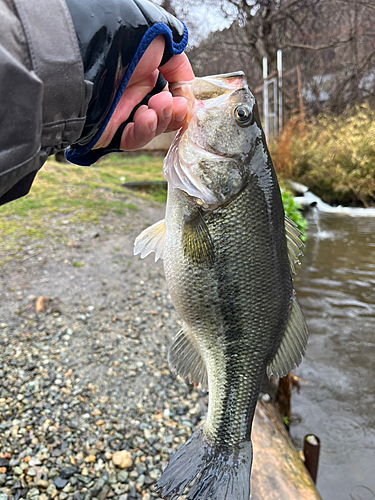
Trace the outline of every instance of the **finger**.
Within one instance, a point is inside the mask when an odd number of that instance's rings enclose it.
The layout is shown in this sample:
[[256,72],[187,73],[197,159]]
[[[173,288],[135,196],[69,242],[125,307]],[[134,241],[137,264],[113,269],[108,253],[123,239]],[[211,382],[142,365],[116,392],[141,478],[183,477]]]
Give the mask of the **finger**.
[[156,83],[159,73],[157,69],[163,56],[165,45],[165,40],[163,35],[158,35],[151,43],[145,52],[137,65],[121,98],[112,116],[103,133],[93,149],[106,147],[111,141],[119,126],[127,120],[135,106],[153,89]]
[[163,76],[168,82],[173,83],[183,81],[188,81],[193,80],[195,76],[190,63],[185,53],[175,55],[165,64],[159,68],[159,69]]
[[135,150],[145,145],[152,140],[155,136],[158,120],[156,112],[152,109],[148,109],[147,106],[141,106],[134,115],[133,123],[127,125],[122,135],[120,146],[120,150]]
[[185,122],[187,116],[188,110],[188,100],[183,97],[173,97],[173,107],[172,116],[169,124],[166,131],[173,131],[177,130],[183,126]]
[[161,92],[151,97],[148,103],[148,107],[156,112],[158,119],[158,123],[155,135],[159,135],[165,131],[169,125],[171,120],[173,109],[173,100],[172,95],[168,92]]
[[128,85],[133,85],[138,83],[146,77],[152,72],[158,68],[163,56],[165,45],[165,39],[163,35],[158,35],[150,44],[149,46],[138,63],[130,80]]

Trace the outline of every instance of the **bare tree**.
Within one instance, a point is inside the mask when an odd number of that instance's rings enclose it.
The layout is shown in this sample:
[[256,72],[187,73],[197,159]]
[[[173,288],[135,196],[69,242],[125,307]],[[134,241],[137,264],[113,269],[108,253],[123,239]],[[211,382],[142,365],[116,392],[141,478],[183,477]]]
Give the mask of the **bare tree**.
[[[365,99],[375,102],[375,0],[220,0],[223,16],[235,18],[230,28],[210,35],[197,46],[190,50],[189,55],[198,74],[217,73],[241,69],[245,70],[253,88],[261,85],[263,56],[268,58],[269,69],[275,68],[277,49],[283,49],[285,70],[291,70],[300,65],[305,105],[312,113],[317,113],[326,108],[334,112],[340,112],[349,106],[361,102]],[[296,75],[289,71],[289,80],[285,86],[286,102],[291,110],[296,107]],[[168,3],[172,2],[176,10],[189,18],[189,12],[202,2],[195,0],[163,0]],[[201,22],[209,23],[211,19],[207,18]],[[178,7],[183,3],[184,7],[183,12]]]

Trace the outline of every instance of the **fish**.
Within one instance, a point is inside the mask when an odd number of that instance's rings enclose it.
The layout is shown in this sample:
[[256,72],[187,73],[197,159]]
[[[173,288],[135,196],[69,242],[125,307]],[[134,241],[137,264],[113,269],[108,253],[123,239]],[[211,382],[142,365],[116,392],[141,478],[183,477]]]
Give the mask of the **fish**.
[[251,427],[264,375],[282,377],[301,362],[307,343],[307,327],[293,287],[293,275],[303,244],[297,226],[285,216],[278,182],[262,128],[255,98],[249,89],[243,71],[228,74],[200,77],[174,85],[173,94],[187,97],[190,107],[185,125],[179,130],[164,160],[163,173],[168,183],[168,192],[165,219],[144,230],[135,240],[134,253],[145,257],[155,251],[155,260],[163,259],[166,280],[175,308],[182,319],[182,327],[175,337],[168,353],[169,365],[173,372],[208,391],[208,410],[205,422],[175,453],[155,485],[162,499],[175,500],[190,486],[187,500],[248,500],[250,495],[250,478],[252,459]]

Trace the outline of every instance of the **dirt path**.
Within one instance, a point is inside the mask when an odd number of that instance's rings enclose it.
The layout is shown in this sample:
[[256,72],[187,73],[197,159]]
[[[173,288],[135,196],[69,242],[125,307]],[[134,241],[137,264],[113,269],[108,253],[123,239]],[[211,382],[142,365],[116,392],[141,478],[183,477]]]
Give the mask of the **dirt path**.
[[[154,264],[152,258],[143,261],[132,255],[134,237],[144,228],[163,217],[163,207],[137,199],[138,211],[131,210],[124,216],[104,216],[99,225],[72,224],[61,216],[56,221],[66,237],[67,244],[53,239],[43,241],[43,248],[39,248],[40,241],[23,246],[0,270],[0,500],[27,498],[42,500],[50,498],[85,500],[93,498],[148,499],[156,496],[152,487],[171,454],[191,433],[192,426],[200,422],[205,409],[205,398],[172,375],[167,366],[167,351],[171,338],[179,330],[179,321],[170,301],[161,264]],[[113,464],[112,456],[115,451],[131,451],[131,465],[121,469]],[[48,297],[44,311],[36,313],[36,297]],[[0,260],[6,260],[7,255],[0,255]]]

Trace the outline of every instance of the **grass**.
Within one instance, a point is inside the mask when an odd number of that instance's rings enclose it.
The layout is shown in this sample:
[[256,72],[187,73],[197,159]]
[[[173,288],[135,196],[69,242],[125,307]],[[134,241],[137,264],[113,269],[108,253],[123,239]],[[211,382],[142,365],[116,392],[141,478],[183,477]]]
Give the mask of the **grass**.
[[[122,185],[125,181],[154,180],[162,180],[162,158],[143,155],[136,157],[129,157],[125,155],[111,155],[91,167],[82,167],[70,164],[58,163],[50,159],[39,172],[30,192],[27,196],[0,207],[0,250],[17,250],[17,241],[22,239],[31,240],[44,240],[47,236],[62,237],[58,228],[67,223],[98,223],[101,216],[112,213],[121,216],[125,216],[131,211],[138,210],[137,205],[128,201],[129,193]],[[156,192],[134,194],[144,199],[162,202],[165,201],[165,191],[156,190]]]
[[[57,241],[64,241],[66,232],[62,230],[67,224],[98,223],[101,216],[112,214],[125,218],[131,211],[138,210],[137,206],[129,201],[129,191],[121,185],[126,182],[163,180],[162,171],[162,158],[145,155],[136,156],[118,155],[110,155],[91,167],[82,167],[49,160],[38,174],[29,194],[0,208],[0,252],[7,253],[7,258],[22,251],[23,247],[31,242],[34,248],[42,247],[45,237],[52,237]],[[150,201],[165,202],[167,192],[162,188],[157,187],[152,191],[132,193],[132,201],[137,196]],[[300,216],[291,197],[282,195],[287,214],[301,226]],[[72,266],[81,267],[82,263],[75,262]],[[77,233],[83,232],[78,227]],[[109,227],[103,229],[109,232]]]

